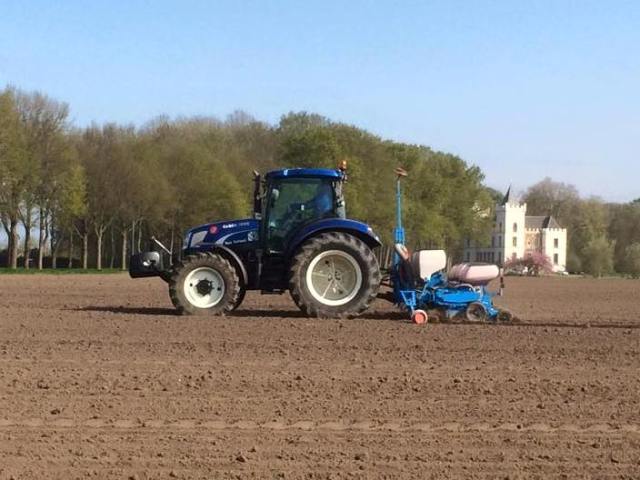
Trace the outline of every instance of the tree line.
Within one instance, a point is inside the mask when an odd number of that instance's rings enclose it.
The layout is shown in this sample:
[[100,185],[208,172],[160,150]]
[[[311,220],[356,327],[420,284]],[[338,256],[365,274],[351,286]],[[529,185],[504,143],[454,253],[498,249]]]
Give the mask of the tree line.
[[[404,221],[409,245],[424,248],[445,248],[454,258],[460,253],[464,239],[487,241],[492,225],[490,212],[502,194],[483,185],[483,171],[458,157],[422,146],[385,140],[362,129],[307,112],[287,113],[274,126],[237,111],[222,120],[210,117],[156,118],[139,127],[110,123],[79,128],[69,122],[69,105],[43,94],[8,87],[0,92],[0,221],[8,239],[8,249],[0,254],[9,268],[34,267],[126,268],[129,254],[148,248],[147,239],[154,234],[173,250],[179,250],[185,229],[205,222],[249,216],[252,203],[252,172],[288,167],[334,167],[347,159],[349,179],[345,189],[348,216],[369,222],[388,244],[395,221],[395,167],[402,166],[410,173],[404,181]],[[595,197],[581,198],[576,188],[547,178],[523,192],[528,215],[553,215],[568,231],[568,271],[602,275],[615,271],[640,276],[640,199],[626,204],[607,203]]]
[[26,92],[10,86],[0,92],[0,221],[8,239],[5,263],[11,268],[79,267],[84,268],[126,268],[129,254],[146,248],[149,235],[155,235],[171,249],[180,249],[183,231],[206,221],[249,217],[252,203],[252,172],[287,167],[336,167],[342,160],[347,160],[349,179],[345,189],[348,216],[369,222],[384,239],[390,243],[395,220],[394,199],[394,168],[400,164],[410,173],[405,184],[405,225],[411,245],[459,251],[464,238],[484,238],[491,227],[488,216],[481,214],[493,205],[492,193],[483,184],[483,172],[456,156],[425,147],[385,140],[362,129],[307,112],[287,113],[274,126],[237,111],[223,120],[207,117],[172,119],[160,116],[139,127],[110,123],[78,128],[69,123],[69,105],[38,92]]

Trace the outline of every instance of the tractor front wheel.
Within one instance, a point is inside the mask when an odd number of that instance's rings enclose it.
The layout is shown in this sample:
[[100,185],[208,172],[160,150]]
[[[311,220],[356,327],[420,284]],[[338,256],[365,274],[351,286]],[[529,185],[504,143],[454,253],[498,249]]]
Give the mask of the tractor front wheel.
[[359,239],[348,233],[323,233],[305,243],[293,258],[290,274],[289,290],[294,301],[305,314],[312,317],[333,318],[353,317],[365,311],[371,302],[376,298],[381,279],[379,266],[376,257],[368,246]]
[[172,302],[180,314],[201,315],[222,315],[231,311],[239,304],[240,284],[236,269],[222,256],[212,253],[201,253],[188,256],[180,262],[175,264],[169,282],[169,291]]

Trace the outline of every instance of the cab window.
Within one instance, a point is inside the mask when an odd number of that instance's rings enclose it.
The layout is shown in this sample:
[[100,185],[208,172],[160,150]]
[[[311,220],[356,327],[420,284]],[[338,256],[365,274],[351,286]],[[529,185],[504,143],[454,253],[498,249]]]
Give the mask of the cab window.
[[335,217],[335,194],[332,182],[323,179],[311,178],[296,178],[292,179],[284,179],[274,182],[268,195],[267,230],[267,239],[269,251],[283,251],[286,238],[296,231],[305,224],[318,219]]

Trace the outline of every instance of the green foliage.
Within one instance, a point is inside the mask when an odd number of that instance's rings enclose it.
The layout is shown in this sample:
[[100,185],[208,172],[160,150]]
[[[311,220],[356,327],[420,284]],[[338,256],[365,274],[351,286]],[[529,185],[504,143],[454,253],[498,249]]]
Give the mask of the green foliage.
[[634,202],[626,204],[609,206],[610,218],[608,231],[610,238],[616,239],[616,243],[614,257],[614,265],[616,270],[620,272],[628,272],[627,263],[627,248],[635,243],[640,243],[640,203]]
[[[22,110],[22,120],[14,118],[16,142],[23,142],[26,147],[10,146],[15,165],[23,168],[32,183],[25,182],[23,190],[33,194],[36,202],[61,231],[74,230],[84,238],[89,234],[100,238],[107,229],[117,229],[125,234],[130,230],[140,237],[141,228],[162,238],[179,237],[185,229],[203,222],[249,216],[252,202],[251,172],[286,167],[318,167],[333,168],[347,159],[349,179],[344,191],[348,215],[371,224],[386,242],[391,241],[395,218],[395,167],[403,166],[410,174],[404,182],[404,216],[409,244],[414,246],[447,248],[456,252],[465,237],[485,238],[490,228],[492,193],[482,185],[483,173],[458,157],[419,146],[386,141],[354,126],[333,122],[322,116],[305,112],[286,114],[275,127],[259,122],[244,112],[235,112],[223,122],[209,118],[191,118],[172,121],[164,117],[156,118],[140,129],[112,124],[90,126],[82,131],[69,131],[65,124],[69,107],[40,94],[20,94],[17,104],[10,90],[7,94]],[[11,130],[4,128],[5,138]]]
[[566,270],[571,273],[582,273],[583,271],[581,256],[573,250],[569,250],[567,253],[567,257]]
[[[175,120],[159,117],[140,128],[110,124],[73,131],[67,123],[68,106],[39,93],[26,93],[10,88],[0,92],[0,218],[6,229],[10,219],[15,223],[21,212],[40,210],[44,231],[57,239],[73,234],[92,241],[110,231],[110,255],[115,251],[114,238],[122,239],[118,249],[125,252],[127,235],[135,234],[131,246],[152,234],[171,244],[189,227],[209,221],[251,216],[253,169],[263,172],[282,167],[334,167],[346,159],[349,178],[344,190],[348,216],[370,223],[385,242],[390,243],[395,222],[395,167],[403,166],[410,174],[403,182],[404,203],[403,214],[408,243],[413,247],[447,249],[452,256],[460,252],[465,237],[481,242],[488,240],[494,214],[493,207],[503,194],[483,185],[484,176],[480,169],[455,156],[422,146],[384,140],[355,126],[334,122],[322,116],[305,112],[285,114],[276,126],[264,123],[239,110],[222,121],[204,116]],[[525,195],[529,214],[552,214],[569,232],[569,269],[606,272],[611,266],[590,253],[606,251],[603,245],[615,245],[614,266],[620,270],[627,268],[627,247],[640,241],[640,203],[610,206],[595,198],[582,200],[574,187],[546,179],[530,188]]]
[[[600,276],[601,267],[588,257],[596,245],[604,252],[603,242],[608,242],[608,238],[618,238],[619,232],[617,228],[613,228],[611,207],[595,196],[582,200],[574,186],[554,181],[546,177],[544,180],[530,187],[527,191],[523,199],[527,204],[527,213],[535,215],[553,215],[563,227],[567,228],[568,236],[567,269],[573,272],[579,272],[583,270]],[[624,254],[624,246],[615,242],[616,248],[615,259],[615,266],[618,267]],[[613,268],[604,261],[606,274]],[[602,259],[603,254],[599,254],[596,259]]]
[[463,238],[482,239],[487,236],[491,226],[491,210],[493,203],[490,195],[482,185],[483,175],[477,167],[471,167],[457,157],[432,151],[418,146],[418,150],[415,161],[409,161],[414,166],[408,168],[409,176],[405,187],[407,208],[406,213],[408,237],[422,247],[444,247],[451,251],[460,248]]
[[576,188],[572,185],[554,181],[547,176],[545,179],[528,188],[522,200],[527,204],[527,213],[530,215],[552,215],[562,222],[568,221],[573,214],[580,200],[579,194]]
[[625,262],[623,271],[630,274],[635,278],[640,278],[640,243],[634,243],[625,248]]
[[597,277],[600,277],[613,271],[613,258],[614,244],[608,240],[605,236],[601,235],[589,240],[584,247],[582,252],[583,264],[585,272]]
[[29,187],[33,185],[33,174],[35,167],[32,158],[28,155],[25,128],[21,121],[16,101],[16,95],[14,89],[7,89],[0,93],[0,213],[7,217],[18,216],[18,209],[25,196],[29,191]]
[[67,173],[63,179],[61,185],[60,193],[58,199],[57,210],[60,220],[67,225],[75,219],[87,215],[87,207],[86,176],[83,168],[79,163],[74,163],[68,167]]
[[333,123],[319,116],[302,113],[284,116],[277,130],[279,139],[278,164],[295,167],[334,167],[342,160],[348,160],[349,181],[345,191],[349,216],[369,222],[386,241],[390,241],[395,218],[395,184],[394,167],[402,165],[410,174],[403,182],[404,196],[404,217],[408,240],[411,245],[424,247],[437,246],[453,250],[459,249],[465,237],[477,238],[486,237],[490,228],[490,210],[493,204],[490,194],[482,184],[483,175],[477,167],[470,166],[456,156],[434,151],[426,147],[386,141],[352,126]]

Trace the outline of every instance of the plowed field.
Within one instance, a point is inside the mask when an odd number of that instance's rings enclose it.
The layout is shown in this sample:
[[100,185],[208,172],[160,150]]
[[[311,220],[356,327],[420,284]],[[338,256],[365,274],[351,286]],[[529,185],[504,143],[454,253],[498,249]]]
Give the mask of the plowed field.
[[497,299],[520,317],[519,325],[434,324],[415,326],[381,300],[363,318],[354,320],[315,320],[302,318],[288,296],[249,295],[236,315],[223,318],[175,317],[162,280],[131,280],[125,275],[0,275],[0,478],[350,478],[640,478],[640,281],[549,278],[508,280],[507,296]]

